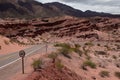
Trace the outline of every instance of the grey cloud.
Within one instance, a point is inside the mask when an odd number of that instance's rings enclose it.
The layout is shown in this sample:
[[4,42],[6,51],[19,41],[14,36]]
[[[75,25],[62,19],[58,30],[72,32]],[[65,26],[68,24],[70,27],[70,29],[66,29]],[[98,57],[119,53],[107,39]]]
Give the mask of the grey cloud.
[[120,4],[120,0],[60,0],[67,3],[79,3],[89,5],[98,5],[111,6],[118,6],[119,8]]
[[105,12],[117,14],[120,14],[120,0],[38,0],[38,1],[46,3],[47,2],[61,2],[71,6],[77,9],[84,10],[82,11],[89,10],[97,11],[101,12]]

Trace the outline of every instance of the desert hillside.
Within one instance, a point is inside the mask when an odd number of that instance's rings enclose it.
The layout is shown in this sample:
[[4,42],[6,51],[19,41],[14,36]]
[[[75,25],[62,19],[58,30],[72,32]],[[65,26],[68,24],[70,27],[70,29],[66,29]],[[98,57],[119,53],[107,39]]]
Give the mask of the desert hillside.
[[117,46],[118,44],[114,43],[107,45],[107,43],[98,43],[98,44],[91,42],[86,42],[82,45],[79,45],[82,43],[77,44],[73,43],[72,44],[68,43],[58,43],[53,46],[56,48],[56,51],[50,53],[40,57],[41,58],[35,59],[34,59],[32,63],[31,63],[33,67],[34,72],[30,74],[25,80],[59,80],[57,79],[64,80],[101,80],[111,80],[111,79],[115,80],[119,80],[120,78],[120,54],[119,52],[120,48],[120,44],[119,47]]
[[8,38],[0,35],[0,55],[6,55],[4,54],[15,52],[26,48],[29,47],[21,44],[16,43],[12,41]]

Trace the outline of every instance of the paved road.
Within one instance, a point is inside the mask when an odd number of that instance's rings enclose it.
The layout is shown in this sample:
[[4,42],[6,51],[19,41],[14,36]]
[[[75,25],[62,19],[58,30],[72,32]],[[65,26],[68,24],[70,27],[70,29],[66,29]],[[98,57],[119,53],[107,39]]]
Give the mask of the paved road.
[[[0,69],[2,69],[7,66],[19,60],[20,60],[19,53],[20,52],[13,52],[15,53],[11,53],[3,56],[0,56]],[[27,56],[35,52],[41,48],[41,47],[45,47],[42,45],[36,45],[34,46],[33,46],[29,48],[25,49],[26,55]]]
[[[11,53],[3,56],[0,56],[0,80],[10,80],[8,79],[12,77],[10,76],[14,76],[16,73],[21,72],[21,59],[20,61],[21,58],[19,56],[19,52],[13,52],[15,53]],[[36,54],[40,53],[45,52],[45,45],[41,44],[42,45],[36,45],[29,48],[25,49],[26,55],[27,57],[24,58],[26,59],[28,59],[26,58],[35,54]],[[27,64],[26,62],[25,67]]]

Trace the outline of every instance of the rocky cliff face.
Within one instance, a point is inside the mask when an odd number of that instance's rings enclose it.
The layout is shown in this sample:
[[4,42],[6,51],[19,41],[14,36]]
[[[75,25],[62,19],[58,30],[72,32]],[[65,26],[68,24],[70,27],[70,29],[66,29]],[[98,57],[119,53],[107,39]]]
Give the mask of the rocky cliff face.
[[61,18],[54,18],[38,19],[27,21],[20,20],[20,21],[15,20],[11,21],[11,20],[6,21],[2,21],[2,23],[0,25],[0,34],[4,35],[5,36],[12,38],[22,37],[24,38],[28,37],[35,38],[45,33],[46,32],[51,34],[49,35],[53,35],[57,37],[72,37],[85,40],[85,39],[102,40],[120,40],[119,38],[120,36],[120,21],[119,19],[105,18],[96,17],[92,18],[76,18],[70,17],[72,18],[66,17],[68,18],[63,17]]

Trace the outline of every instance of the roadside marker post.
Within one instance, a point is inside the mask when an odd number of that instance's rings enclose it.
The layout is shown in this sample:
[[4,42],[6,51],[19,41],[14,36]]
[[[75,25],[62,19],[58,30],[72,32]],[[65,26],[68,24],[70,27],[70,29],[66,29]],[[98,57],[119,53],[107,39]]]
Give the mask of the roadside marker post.
[[22,50],[20,52],[19,50],[19,55],[22,59],[22,74],[24,74],[24,62],[25,52],[26,51]]

